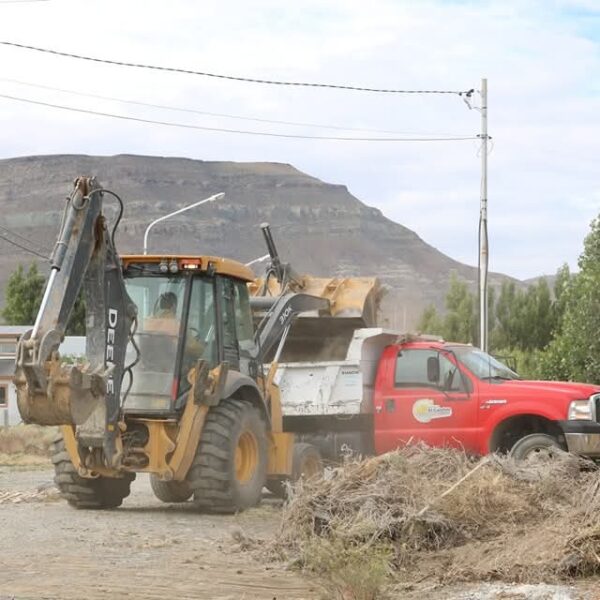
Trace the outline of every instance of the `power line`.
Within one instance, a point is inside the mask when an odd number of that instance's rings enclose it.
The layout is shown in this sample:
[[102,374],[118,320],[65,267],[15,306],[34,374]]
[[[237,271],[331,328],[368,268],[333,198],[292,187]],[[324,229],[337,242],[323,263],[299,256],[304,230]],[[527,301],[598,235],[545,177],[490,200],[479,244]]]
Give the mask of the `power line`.
[[241,82],[273,85],[303,87],[323,88],[380,93],[399,94],[450,94],[470,97],[474,90],[459,91],[455,90],[407,90],[384,88],[375,88],[359,86],[323,83],[286,81],[262,79],[220,74],[173,67],[169,67],[105,59],[70,53],[12,42],[0,40],[0,44],[7,46],[76,59],[112,65],[188,74]]
[[[13,236],[19,238],[25,242],[31,245],[32,241],[27,238],[14,231],[7,228],[3,226],[0,226],[0,229]],[[34,245],[39,249],[43,251],[49,252],[49,250],[40,246],[37,244]]]
[[2,239],[19,248],[27,252],[37,256],[46,260],[48,257],[30,248],[24,246],[0,234],[0,239]]
[[0,98],[36,105],[80,113],[113,118],[137,122],[181,128],[217,132],[283,138],[339,141],[387,142],[423,142],[460,141],[477,139],[477,136],[439,137],[435,138],[429,137],[396,138],[390,137],[360,137],[328,136],[318,136],[295,134],[242,130],[202,126],[175,122],[154,120],[136,117],[61,105],[8,95],[0,93]]
[[293,121],[277,120],[220,113],[211,112],[194,109],[137,101],[109,96],[95,94],[68,89],[33,83],[9,78],[0,78],[0,81],[7,82],[29,87],[70,94],[82,97],[118,102],[127,104],[206,116],[223,118],[280,125],[326,129],[340,131],[352,131],[368,133],[399,135],[411,135],[413,134],[405,131],[350,127]]

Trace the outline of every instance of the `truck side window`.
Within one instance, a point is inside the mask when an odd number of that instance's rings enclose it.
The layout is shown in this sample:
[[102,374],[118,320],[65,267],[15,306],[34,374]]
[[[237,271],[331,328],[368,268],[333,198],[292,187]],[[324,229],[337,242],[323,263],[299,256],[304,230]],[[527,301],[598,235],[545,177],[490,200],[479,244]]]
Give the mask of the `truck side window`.
[[457,392],[464,391],[464,383],[459,370],[456,365],[449,360],[444,354],[440,353],[439,352],[440,375],[439,387],[446,391],[453,391]]
[[428,381],[427,372],[427,362],[428,358],[437,356],[438,352],[434,350],[424,350],[420,349],[399,351],[396,361],[395,370],[395,387],[437,387]]
[[[426,387],[443,389],[446,391],[463,391],[462,386],[462,379],[456,366],[447,357],[435,350],[414,349],[416,350],[404,350],[399,353],[396,360],[395,373],[395,387]],[[432,357],[438,357],[440,368],[440,378],[438,383],[429,381],[427,375],[427,360]]]

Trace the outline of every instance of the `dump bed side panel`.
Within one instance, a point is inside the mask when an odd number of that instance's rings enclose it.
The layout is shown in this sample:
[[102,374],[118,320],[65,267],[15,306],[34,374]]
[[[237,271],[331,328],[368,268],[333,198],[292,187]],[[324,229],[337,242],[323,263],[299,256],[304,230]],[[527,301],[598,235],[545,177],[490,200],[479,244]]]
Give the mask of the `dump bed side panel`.
[[301,440],[317,445],[325,459],[336,460],[353,455],[364,455],[372,453],[373,443],[373,396],[375,379],[381,354],[386,346],[396,341],[398,334],[378,328],[356,329],[347,350],[346,360],[329,361],[295,362],[280,364],[275,380],[280,388],[285,430],[294,432]]

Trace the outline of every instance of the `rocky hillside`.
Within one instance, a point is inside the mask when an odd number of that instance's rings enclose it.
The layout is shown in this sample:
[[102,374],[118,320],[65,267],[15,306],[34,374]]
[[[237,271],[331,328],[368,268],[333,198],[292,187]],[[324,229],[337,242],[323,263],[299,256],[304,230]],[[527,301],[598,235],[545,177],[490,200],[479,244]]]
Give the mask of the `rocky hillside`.
[[[149,248],[151,252],[173,252],[208,253],[227,256],[246,262],[266,252],[258,224],[266,221],[270,223],[282,256],[292,261],[297,270],[320,275],[376,275],[391,288],[385,303],[385,315],[391,325],[411,327],[426,304],[442,305],[451,270],[474,284],[477,277],[476,269],[453,260],[423,241],[416,233],[384,217],[378,209],[367,206],[350,194],[345,186],[325,183],[286,164],[258,163],[206,162],[187,159],[122,155],[111,157],[72,155],[54,155],[0,160],[0,225],[22,236],[43,250],[51,248],[57,234],[64,200],[76,175],[96,175],[103,186],[115,190],[125,201],[125,214],[117,239],[120,252],[141,251],[144,228],[154,219],[187,204],[219,192],[226,192],[223,200],[200,207],[157,226],[150,235]],[[17,263],[31,263],[32,256],[0,239],[0,294]]]

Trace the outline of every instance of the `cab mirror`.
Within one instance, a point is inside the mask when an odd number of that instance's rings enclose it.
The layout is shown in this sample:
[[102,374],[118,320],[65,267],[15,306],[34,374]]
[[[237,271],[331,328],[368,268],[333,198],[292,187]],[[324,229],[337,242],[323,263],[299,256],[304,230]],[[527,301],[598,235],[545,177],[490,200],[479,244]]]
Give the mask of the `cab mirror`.
[[440,365],[438,356],[432,356],[427,359],[427,378],[430,383],[439,383],[440,375]]

